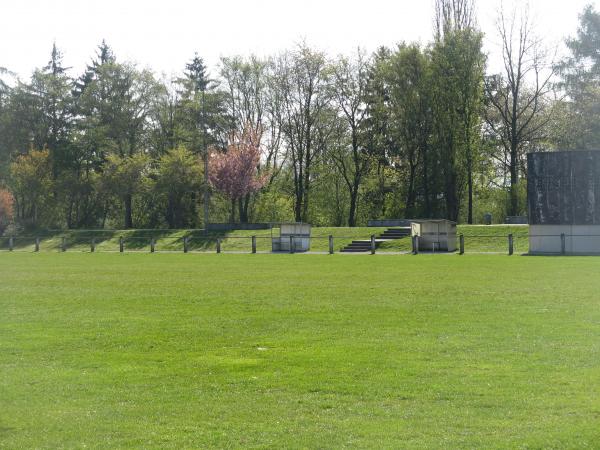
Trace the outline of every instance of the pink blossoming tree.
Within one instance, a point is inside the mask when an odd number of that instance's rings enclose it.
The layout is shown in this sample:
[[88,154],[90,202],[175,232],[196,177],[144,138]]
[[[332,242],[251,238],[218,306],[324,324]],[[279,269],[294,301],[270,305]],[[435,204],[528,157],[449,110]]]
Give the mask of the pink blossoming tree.
[[246,206],[250,195],[260,190],[268,180],[268,174],[259,172],[261,152],[260,141],[262,135],[251,127],[247,127],[241,132],[232,133],[228,146],[226,151],[212,151],[209,166],[209,179],[212,186],[231,200],[231,222],[235,222],[235,207],[238,202],[240,222],[248,222]]
[[0,188],[0,235],[3,233],[13,219],[13,212],[14,198],[11,193],[7,190]]

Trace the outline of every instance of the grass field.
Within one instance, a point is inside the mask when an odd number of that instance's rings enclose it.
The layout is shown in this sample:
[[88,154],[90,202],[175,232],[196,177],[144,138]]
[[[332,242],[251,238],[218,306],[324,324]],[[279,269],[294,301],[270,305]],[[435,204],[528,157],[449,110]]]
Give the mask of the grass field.
[[106,253],[23,253],[0,253],[0,448],[341,448],[598,448],[600,431],[600,259],[591,257],[528,257],[492,255],[347,256],[337,255],[250,255]]
[[[96,251],[119,251],[119,238],[123,237],[125,251],[149,251],[151,238],[156,242],[155,251],[183,251],[183,236],[189,237],[189,251],[203,252],[214,252],[216,248],[216,239],[221,238],[221,248],[223,252],[251,252],[251,236],[257,236],[257,252],[271,252],[271,230],[240,230],[218,233],[210,233],[208,237],[203,234],[202,230],[70,230],[64,231],[29,233],[15,236],[13,248],[17,251],[33,251],[36,235],[40,236],[40,251],[60,251],[63,236],[66,240],[68,251],[89,251],[92,238],[96,239]],[[467,252],[507,252],[507,236],[511,232],[514,237],[515,253],[526,253],[528,249],[528,227],[507,225],[481,226],[459,225],[457,231],[465,236],[465,248]],[[372,234],[378,235],[388,228],[382,227],[316,227],[312,229],[311,252],[328,252],[328,235],[334,236],[334,248],[337,252],[354,240],[368,240]],[[377,252],[409,252],[411,248],[411,239],[401,239],[381,243]],[[0,250],[8,250],[8,236],[0,238]],[[273,234],[278,237],[280,229],[273,229]]]

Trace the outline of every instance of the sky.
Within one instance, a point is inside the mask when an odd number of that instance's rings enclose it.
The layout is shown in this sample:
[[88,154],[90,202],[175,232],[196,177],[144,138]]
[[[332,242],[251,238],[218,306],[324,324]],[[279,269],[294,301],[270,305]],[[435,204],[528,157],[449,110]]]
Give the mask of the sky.
[[[65,62],[74,75],[82,71],[93,55],[98,44],[104,39],[113,48],[118,60],[134,62],[168,76],[180,72],[196,52],[204,58],[213,74],[221,56],[256,54],[260,56],[275,54],[293,47],[302,41],[331,55],[352,53],[359,47],[370,52],[382,45],[392,46],[401,41],[428,43],[432,35],[434,0],[188,0],[2,0],[0,11],[0,67],[6,67],[25,80],[35,68],[47,64],[53,40],[63,53]],[[539,35],[552,47],[564,53],[564,37],[576,34],[578,16],[586,4],[593,4],[600,10],[600,0],[529,0],[528,5]],[[495,19],[502,0],[476,0],[478,23],[485,34],[484,49],[488,55],[490,70],[500,67],[500,49],[494,32]],[[522,8],[526,2],[517,0],[504,0],[504,8]]]

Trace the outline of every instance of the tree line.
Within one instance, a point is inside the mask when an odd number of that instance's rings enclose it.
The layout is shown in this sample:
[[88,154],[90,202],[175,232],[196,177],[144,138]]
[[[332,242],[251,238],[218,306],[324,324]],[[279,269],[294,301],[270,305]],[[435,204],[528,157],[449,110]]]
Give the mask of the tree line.
[[590,5],[582,11],[577,35],[565,41],[570,55],[557,62],[524,13],[499,11],[495,36],[501,44],[503,70],[490,74],[482,45],[484,35],[475,21],[473,0],[436,0],[434,34],[429,44],[401,43],[394,48],[380,47],[372,56],[360,50],[350,56],[333,57],[304,44],[272,57],[224,57],[211,73],[198,53],[186,64],[179,76],[167,78],[119,59],[104,40],[82,74],[72,77],[55,43],[47,64],[35,70],[28,81],[17,80],[7,69],[0,69],[0,228],[5,228],[11,220],[19,227],[118,228],[199,228],[208,221],[303,221],[317,225],[356,226],[377,218],[443,218],[471,223],[481,221],[484,212],[492,212],[497,219],[526,213],[525,190],[526,152],[556,149],[600,149],[600,14]]

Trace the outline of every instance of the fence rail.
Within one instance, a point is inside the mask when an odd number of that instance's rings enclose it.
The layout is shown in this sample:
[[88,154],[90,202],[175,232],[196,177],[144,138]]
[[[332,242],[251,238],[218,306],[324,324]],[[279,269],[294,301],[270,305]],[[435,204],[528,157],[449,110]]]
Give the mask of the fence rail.
[[[101,232],[84,232],[65,235],[54,235],[32,234],[0,237],[0,251],[20,251],[33,252],[46,251],[119,252],[123,253],[136,252],[228,253],[272,253],[272,236],[263,234],[243,235],[202,235],[193,232],[185,235],[169,236],[164,233],[135,232],[130,235],[115,236],[114,234]],[[398,239],[379,239],[374,235],[367,236],[335,235],[318,235],[308,238],[310,245],[309,253],[338,254],[353,243],[359,243],[359,249],[350,253],[367,254],[402,254],[439,253],[435,245],[430,251],[418,250],[418,238],[405,237]],[[556,239],[557,253],[564,253],[570,238],[578,235],[547,236],[530,236],[525,233],[511,233],[507,235],[462,234],[457,237],[456,254],[482,253],[509,254],[507,255],[529,253],[529,238]],[[279,253],[301,253],[296,244],[292,244],[288,250]]]
[[[30,252],[49,251],[63,252],[72,251],[91,252],[115,252],[128,253],[133,252],[234,253],[272,253],[272,237],[263,235],[237,235],[203,236],[192,234],[177,236],[166,236],[159,233],[154,235],[136,233],[132,235],[117,236],[101,233],[82,233],[64,236],[56,235],[51,236],[35,235],[0,236],[0,251]],[[309,252],[330,254],[339,253],[352,244],[362,242],[359,249],[350,253],[379,254],[408,254],[415,253],[415,241],[409,236],[399,239],[378,239],[374,236],[325,235],[309,237]],[[510,253],[508,236],[470,235],[461,235],[458,253]],[[525,253],[529,250],[527,236],[512,236],[512,245],[514,253]],[[278,253],[301,253],[293,238],[292,246],[286,246],[286,250]]]

